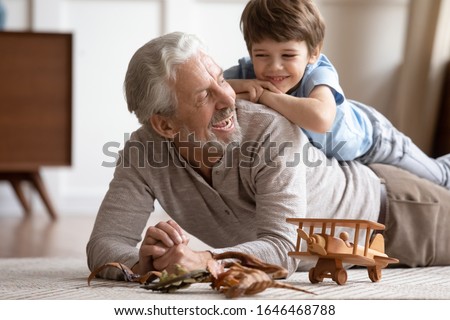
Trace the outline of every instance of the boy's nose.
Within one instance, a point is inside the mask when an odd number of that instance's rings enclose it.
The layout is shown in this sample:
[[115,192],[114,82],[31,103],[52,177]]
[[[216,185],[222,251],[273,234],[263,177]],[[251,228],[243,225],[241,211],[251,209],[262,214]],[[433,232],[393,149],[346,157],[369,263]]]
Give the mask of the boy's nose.
[[270,63],[270,68],[274,70],[278,70],[282,68],[282,61],[279,59],[272,59]]

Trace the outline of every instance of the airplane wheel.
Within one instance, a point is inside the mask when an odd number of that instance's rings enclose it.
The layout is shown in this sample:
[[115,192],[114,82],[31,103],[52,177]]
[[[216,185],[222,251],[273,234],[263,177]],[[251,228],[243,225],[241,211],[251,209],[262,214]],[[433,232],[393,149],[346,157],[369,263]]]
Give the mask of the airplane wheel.
[[368,273],[369,277],[372,282],[377,282],[381,280],[381,269],[376,267],[371,267],[369,268],[368,269]]
[[315,268],[311,268],[309,271],[309,279],[312,284],[315,284],[320,282],[315,276],[315,270],[316,270]]
[[346,283],[347,279],[347,273],[345,269],[337,269],[335,273],[333,279],[338,285],[343,285]]

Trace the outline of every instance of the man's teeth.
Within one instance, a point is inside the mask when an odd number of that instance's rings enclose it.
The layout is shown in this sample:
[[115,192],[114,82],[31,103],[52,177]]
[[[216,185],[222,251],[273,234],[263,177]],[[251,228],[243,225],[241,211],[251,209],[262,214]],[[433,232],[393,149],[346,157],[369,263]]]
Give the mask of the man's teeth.
[[233,125],[232,119],[230,117],[227,121],[226,119],[226,125],[225,129],[228,129],[232,127]]
[[227,129],[231,128],[233,123],[232,120],[232,116],[230,116],[230,117],[220,122],[213,125],[214,127],[223,129]]

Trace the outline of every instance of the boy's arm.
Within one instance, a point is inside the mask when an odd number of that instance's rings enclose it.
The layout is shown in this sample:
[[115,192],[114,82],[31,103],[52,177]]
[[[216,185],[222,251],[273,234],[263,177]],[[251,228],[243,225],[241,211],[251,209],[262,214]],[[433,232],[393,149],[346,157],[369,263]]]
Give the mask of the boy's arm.
[[289,120],[304,129],[319,133],[324,133],[330,130],[333,124],[336,112],[336,103],[332,92],[328,86],[320,85],[315,87],[307,98],[302,98],[284,94],[275,93],[268,90],[264,90],[260,97],[258,102],[268,106],[277,111]]

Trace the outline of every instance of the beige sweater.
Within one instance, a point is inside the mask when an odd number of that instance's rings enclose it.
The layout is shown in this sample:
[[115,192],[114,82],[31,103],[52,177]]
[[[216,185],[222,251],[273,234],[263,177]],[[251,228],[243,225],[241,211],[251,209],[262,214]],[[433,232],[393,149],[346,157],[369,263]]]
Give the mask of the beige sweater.
[[[214,248],[214,252],[236,250],[253,254],[270,263],[282,265],[292,274],[299,266],[299,260],[288,257],[287,252],[294,250],[297,234],[294,225],[286,223],[286,217],[300,217],[347,218],[377,220],[379,211],[380,181],[370,169],[356,162],[342,163],[328,159],[319,151],[310,145],[301,130],[271,109],[244,101],[237,101],[237,118],[242,128],[243,143],[228,149],[222,160],[213,167],[211,186],[181,158],[170,142],[159,137],[146,127],[142,127],[133,134],[125,146],[106,195],[101,205],[87,249],[88,265],[91,270],[107,262],[121,262],[131,267],[138,261],[138,244],[147,221],[154,208],[154,200],[158,201],[164,210],[188,232]],[[111,269],[100,274],[107,278],[118,278],[120,273]]]

